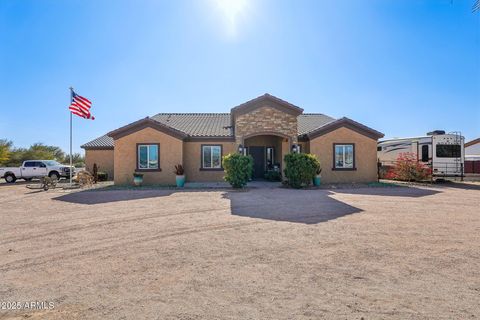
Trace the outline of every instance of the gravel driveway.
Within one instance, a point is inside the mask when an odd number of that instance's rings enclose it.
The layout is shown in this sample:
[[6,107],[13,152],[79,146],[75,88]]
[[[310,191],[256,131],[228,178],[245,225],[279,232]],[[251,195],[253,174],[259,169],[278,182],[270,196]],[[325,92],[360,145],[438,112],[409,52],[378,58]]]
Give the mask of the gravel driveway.
[[0,302],[42,301],[54,304],[52,309],[0,310],[0,319],[363,319],[478,319],[480,315],[480,187],[476,186],[362,188],[326,190],[253,189],[243,192],[221,191],[125,190],[64,193],[60,191],[33,192],[22,185],[9,186],[2,184],[0,190]]

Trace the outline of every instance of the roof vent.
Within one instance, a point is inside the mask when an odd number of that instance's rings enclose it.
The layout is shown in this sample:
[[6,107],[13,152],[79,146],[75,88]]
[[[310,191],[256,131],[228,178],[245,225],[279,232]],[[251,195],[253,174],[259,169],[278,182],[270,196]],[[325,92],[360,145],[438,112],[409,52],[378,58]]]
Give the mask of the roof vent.
[[444,135],[445,133],[445,131],[443,130],[435,130],[427,133],[428,136],[439,135]]

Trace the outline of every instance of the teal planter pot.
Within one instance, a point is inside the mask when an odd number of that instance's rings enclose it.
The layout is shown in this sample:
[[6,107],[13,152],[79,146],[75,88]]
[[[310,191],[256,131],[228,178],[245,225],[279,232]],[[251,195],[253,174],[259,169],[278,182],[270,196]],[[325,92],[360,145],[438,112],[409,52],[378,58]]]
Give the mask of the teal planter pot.
[[143,174],[134,174],[134,178],[133,181],[135,186],[141,186],[143,182]]
[[321,177],[319,176],[317,176],[313,178],[313,182],[314,186],[320,186],[321,184]]
[[177,175],[176,178],[176,183],[177,187],[181,188],[184,187],[185,181],[185,175]]

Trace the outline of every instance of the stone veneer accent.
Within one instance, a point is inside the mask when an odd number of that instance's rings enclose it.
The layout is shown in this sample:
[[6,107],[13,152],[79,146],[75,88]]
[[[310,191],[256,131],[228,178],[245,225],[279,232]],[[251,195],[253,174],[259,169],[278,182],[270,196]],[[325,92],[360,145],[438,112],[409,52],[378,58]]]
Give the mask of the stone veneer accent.
[[248,113],[237,116],[235,120],[235,135],[237,144],[243,144],[244,137],[252,134],[273,133],[278,133],[290,137],[292,143],[297,143],[297,116],[289,114],[268,106],[263,106]]

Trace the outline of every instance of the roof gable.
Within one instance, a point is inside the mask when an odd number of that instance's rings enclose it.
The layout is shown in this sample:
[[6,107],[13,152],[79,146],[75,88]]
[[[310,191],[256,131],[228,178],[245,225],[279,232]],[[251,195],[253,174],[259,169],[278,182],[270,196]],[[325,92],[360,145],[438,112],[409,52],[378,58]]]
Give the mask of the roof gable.
[[187,137],[187,134],[171,127],[165,125],[148,117],[142,119],[120,128],[112,131],[107,134],[110,138],[117,139],[123,137],[145,128],[152,128],[165,133],[169,135],[182,140]]
[[366,136],[376,140],[383,137],[384,134],[355,121],[345,117],[329,122],[315,130],[307,134],[308,139],[313,139],[342,127],[350,129],[358,133]]
[[263,95],[258,97],[241,104],[231,109],[232,119],[239,115],[245,114],[262,107],[267,106],[274,108],[278,110],[292,115],[297,116],[303,113],[303,109],[296,106],[288,102],[267,93]]

